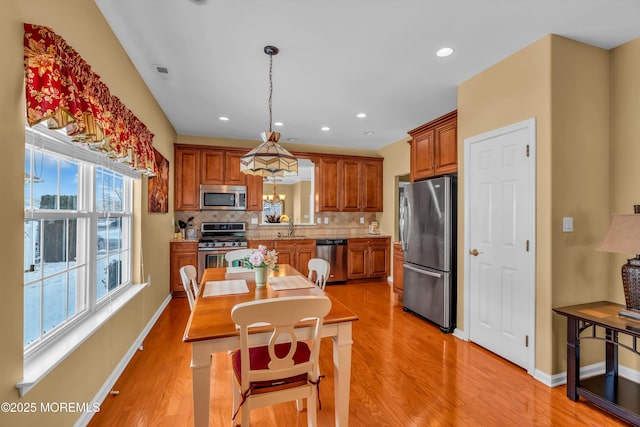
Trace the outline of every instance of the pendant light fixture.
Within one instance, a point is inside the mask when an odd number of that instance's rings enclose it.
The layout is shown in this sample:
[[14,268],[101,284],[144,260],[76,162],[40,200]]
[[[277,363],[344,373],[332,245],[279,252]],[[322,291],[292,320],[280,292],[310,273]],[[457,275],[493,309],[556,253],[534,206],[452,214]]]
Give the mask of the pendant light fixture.
[[269,131],[261,133],[262,143],[243,156],[240,161],[240,169],[243,173],[251,175],[267,176],[294,176],[298,174],[298,163],[297,159],[278,143],[280,133],[272,131],[272,94],[273,90],[272,73],[273,56],[278,54],[279,50],[276,46],[265,46],[264,51],[270,57],[269,74]]

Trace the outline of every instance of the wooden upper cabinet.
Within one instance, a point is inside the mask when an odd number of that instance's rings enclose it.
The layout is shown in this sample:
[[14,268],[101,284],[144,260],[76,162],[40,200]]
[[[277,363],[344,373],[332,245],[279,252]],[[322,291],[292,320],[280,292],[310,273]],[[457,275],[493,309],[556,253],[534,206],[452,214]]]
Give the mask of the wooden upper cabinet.
[[343,182],[341,196],[340,211],[347,212],[355,212],[360,211],[361,204],[362,180],[362,162],[357,159],[348,158],[340,161],[342,173],[342,180]]
[[320,212],[335,211],[340,210],[340,161],[339,159],[330,157],[326,158],[323,157],[319,159],[316,168],[316,182],[317,202],[316,211]]
[[224,184],[229,185],[246,185],[246,175],[240,171],[240,160],[249,150],[245,152],[233,152],[225,151],[225,165],[224,169],[225,173],[224,178]]
[[316,176],[317,212],[329,211],[352,212],[382,212],[382,185],[383,159],[361,158],[353,156],[334,157],[322,158],[318,161],[316,168]]
[[418,180],[440,175],[457,172],[457,109],[443,116],[408,132],[412,139],[408,141],[411,145],[411,182]]
[[185,148],[176,146],[174,149],[174,160],[176,164],[175,170],[174,185],[175,190],[174,205],[175,210],[199,210],[200,150],[192,148]]
[[457,172],[457,164],[458,160],[457,151],[457,116],[452,119],[435,128],[435,156],[435,174],[438,175]]
[[434,131],[432,128],[414,136],[411,145],[411,181],[427,177],[433,176],[435,172],[434,151]]
[[207,149],[201,149],[201,171],[200,184],[213,185],[221,185],[224,181],[224,151]]
[[263,180],[262,176],[256,175],[246,175],[247,197],[247,211],[262,211],[263,207],[263,201],[262,197],[263,193]]
[[362,178],[361,199],[361,210],[367,212],[383,212],[383,161],[372,161],[366,160],[362,162],[361,172]]
[[201,170],[200,183],[208,185],[245,185],[245,174],[240,171],[240,159],[246,153],[242,152],[232,152],[219,149],[201,149]]

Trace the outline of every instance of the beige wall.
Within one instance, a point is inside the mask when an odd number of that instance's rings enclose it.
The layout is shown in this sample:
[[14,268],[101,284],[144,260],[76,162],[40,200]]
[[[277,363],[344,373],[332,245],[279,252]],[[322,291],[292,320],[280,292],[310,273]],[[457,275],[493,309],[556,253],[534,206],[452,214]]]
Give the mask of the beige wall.
[[[551,307],[541,307],[536,314],[552,320],[552,336],[543,336],[544,343],[551,343],[552,368],[544,371],[555,374],[566,370],[566,318],[552,313],[550,308],[607,299],[609,284],[607,280],[608,255],[595,251],[595,247],[605,232],[609,221],[609,108],[609,53],[604,50],[560,37],[552,37],[552,60],[552,169],[551,250],[552,256]],[[603,346],[589,343],[582,352],[583,364],[591,364],[602,360]],[[565,215],[574,218],[574,233],[562,233],[562,219]]]
[[[3,166],[0,170],[0,177],[4,183],[2,191],[3,207],[0,211],[5,249],[1,262],[3,274],[3,295],[0,301],[0,320],[4,326],[0,335],[3,348],[0,354],[0,401],[43,402],[90,402],[122,357],[168,295],[168,241],[172,233],[171,214],[146,214],[147,178],[143,178],[136,186],[135,201],[138,221],[134,225],[135,247],[144,250],[144,276],[152,274],[152,285],[142,292],[24,397],[20,400],[15,384],[22,379],[23,297],[22,250],[14,250],[23,246],[23,201],[22,190],[24,155],[24,125],[23,22],[49,26],[78,51],[116,96],[144,122],[155,135],[154,146],[173,164],[173,144],[176,134],[101,15],[93,1],[65,0],[54,2],[42,0],[8,0],[3,2],[3,12],[0,18],[0,49],[4,57],[0,64],[0,125],[3,130]],[[22,426],[73,425],[79,414],[0,414],[0,425]],[[140,281],[140,250],[136,249],[134,273],[136,281]],[[173,174],[171,174],[170,205],[173,206]]]
[[[410,146],[408,143],[409,137],[400,140],[378,150],[378,154],[384,158],[383,171],[383,213],[379,215],[380,228],[382,234],[392,236],[391,241],[398,241],[398,208],[397,204],[398,196],[398,176],[407,175],[410,171]],[[425,119],[425,123],[429,121]]]

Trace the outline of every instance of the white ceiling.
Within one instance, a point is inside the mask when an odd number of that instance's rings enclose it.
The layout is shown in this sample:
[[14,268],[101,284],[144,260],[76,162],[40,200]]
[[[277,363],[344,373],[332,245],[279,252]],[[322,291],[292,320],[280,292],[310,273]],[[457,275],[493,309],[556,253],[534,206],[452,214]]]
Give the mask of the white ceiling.
[[[291,138],[302,144],[377,149],[408,136],[405,132],[456,108],[456,85],[550,33],[609,49],[640,36],[640,0],[245,0],[95,0],[108,22],[177,132],[184,135],[212,136],[258,140],[260,132],[268,130],[268,76],[269,58],[263,51],[264,45],[276,45],[281,51],[273,60],[273,119],[285,125],[274,129],[283,133],[280,142],[285,144]],[[456,52],[448,58],[436,58],[435,51],[444,46],[452,47]],[[168,67],[170,79],[162,79],[154,65]],[[364,120],[355,117],[360,111],[369,114]],[[219,115],[230,117],[228,122],[218,120]],[[320,131],[321,126],[330,126],[329,132]]]

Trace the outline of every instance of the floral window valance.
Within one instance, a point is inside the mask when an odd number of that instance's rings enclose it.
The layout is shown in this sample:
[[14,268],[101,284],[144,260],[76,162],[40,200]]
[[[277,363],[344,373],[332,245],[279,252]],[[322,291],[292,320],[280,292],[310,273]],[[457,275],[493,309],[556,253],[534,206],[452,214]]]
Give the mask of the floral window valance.
[[153,135],[141,121],[115,96],[111,95],[108,88],[74,49],[68,45],[64,39],[47,27],[24,23],[24,48],[27,121],[32,126],[45,120],[49,128],[56,129],[65,128],[67,133],[73,140],[87,145],[93,149],[102,151],[115,160],[127,163],[133,168],[147,174],[156,174],[156,166],[152,144]]

